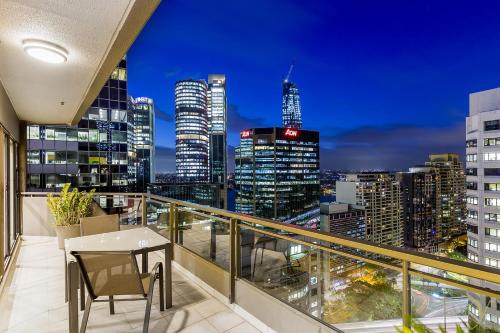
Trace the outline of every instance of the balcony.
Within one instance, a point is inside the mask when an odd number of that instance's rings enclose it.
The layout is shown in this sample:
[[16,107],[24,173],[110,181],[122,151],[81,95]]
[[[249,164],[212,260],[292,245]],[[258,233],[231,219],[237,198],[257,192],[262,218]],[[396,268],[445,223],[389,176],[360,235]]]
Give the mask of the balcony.
[[[156,302],[153,310],[150,328],[152,332],[392,332],[410,315],[434,330],[441,326],[453,333],[456,324],[471,323],[493,328],[493,318],[482,309],[478,300],[482,298],[499,299],[500,295],[491,288],[500,282],[499,270],[469,263],[330,235],[293,226],[148,194],[100,193],[94,199],[110,212],[119,213],[122,229],[146,226],[174,241],[173,308],[161,313]],[[45,193],[23,193],[21,198],[22,234],[14,249],[9,272],[4,278],[4,290],[0,299],[1,318],[0,331],[12,332],[37,330],[50,332],[67,331],[67,306],[64,300],[64,278],[63,251],[57,249],[51,215],[48,211]],[[93,332],[140,332],[143,312],[140,304],[123,302],[117,307],[116,314],[111,317],[105,307],[98,308],[90,317],[88,329]],[[149,262],[162,260],[160,254]]]

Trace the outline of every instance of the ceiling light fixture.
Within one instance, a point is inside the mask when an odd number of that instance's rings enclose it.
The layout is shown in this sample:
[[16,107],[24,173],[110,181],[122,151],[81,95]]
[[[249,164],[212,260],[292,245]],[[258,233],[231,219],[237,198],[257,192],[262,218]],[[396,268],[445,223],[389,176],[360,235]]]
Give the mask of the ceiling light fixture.
[[26,53],[31,56],[39,60],[50,63],[62,63],[67,61],[68,51],[60,46],[56,44],[40,40],[31,39],[23,40],[23,46]]

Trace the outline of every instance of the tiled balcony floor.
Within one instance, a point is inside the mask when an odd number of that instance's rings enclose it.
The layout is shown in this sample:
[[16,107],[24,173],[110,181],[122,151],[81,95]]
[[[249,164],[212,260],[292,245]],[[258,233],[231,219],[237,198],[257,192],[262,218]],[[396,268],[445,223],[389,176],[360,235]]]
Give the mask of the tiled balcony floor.
[[[67,332],[68,322],[67,305],[64,300],[64,252],[57,249],[57,242],[55,238],[45,237],[24,237],[16,264],[16,268],[11,279],[7,281],[6,287],[0,298],[0,333],[27,332]],[[173,307],[163,312],[159,311],[158,289],[156,285],[149,332],[216,333],[254,333],[261,332],[235,313],[228,307],[183,275],[173,267]],[[90,315],[87,332],[142,332],[145,306],[145,302],[136,301],[134,302],[115,302],[115,315],[109,315],[108,303],[94,303]],[[158,255],[149,254],[150,265],[163,260]]]

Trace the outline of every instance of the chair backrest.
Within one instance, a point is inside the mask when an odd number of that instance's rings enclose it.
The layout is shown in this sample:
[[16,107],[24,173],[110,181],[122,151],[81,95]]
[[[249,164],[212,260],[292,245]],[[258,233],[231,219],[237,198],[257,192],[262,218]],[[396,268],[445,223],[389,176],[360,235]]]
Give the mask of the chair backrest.
[[120,230],[119,217],[118,213],[113,215],[105,215],[89,217],[81,218],[80,221],[80,228],[81,236],[85,236],[98,234],[103,233],[118,231]]
[[100,296],[129,295],[146,295],[142,282],[140,272],[137,263],[135,254],[132,252],[105,252],[83,251],[72,251],[71,253],[77,260],[86,286],[91,297],[94,299]]

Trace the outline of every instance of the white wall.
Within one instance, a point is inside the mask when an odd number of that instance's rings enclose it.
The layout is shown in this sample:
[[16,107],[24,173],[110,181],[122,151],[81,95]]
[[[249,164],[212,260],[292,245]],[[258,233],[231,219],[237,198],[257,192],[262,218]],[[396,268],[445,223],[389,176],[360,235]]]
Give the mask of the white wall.
[[19,120],[16,114],[9,98],[3,86],[0,81],[0,123],[8,130],[11,135],[15,140],[19,141]]

